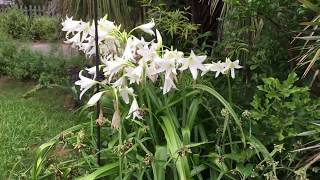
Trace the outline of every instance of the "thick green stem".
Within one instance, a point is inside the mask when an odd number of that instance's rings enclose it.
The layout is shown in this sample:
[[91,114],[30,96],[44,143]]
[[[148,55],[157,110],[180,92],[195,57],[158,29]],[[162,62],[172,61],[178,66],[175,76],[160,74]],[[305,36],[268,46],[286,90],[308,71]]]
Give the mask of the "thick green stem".
[[[121,147],[123,143],[122,142],[122,129],[123,125],[122,121],[120,121],[119,136],[119,146]],[[122,154],[120,154],[119,159],[119,171],[120,179],[122,179]]]

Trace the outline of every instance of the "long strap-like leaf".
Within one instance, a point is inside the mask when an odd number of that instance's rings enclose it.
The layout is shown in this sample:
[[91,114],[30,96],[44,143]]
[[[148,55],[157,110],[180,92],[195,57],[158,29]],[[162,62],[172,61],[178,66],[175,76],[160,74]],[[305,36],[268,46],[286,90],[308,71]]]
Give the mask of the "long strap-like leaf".
[[212,95],[220,101],[225,107],[229,112],[233,118],[239,129],[241,134],[241,139],[244,145],[246,145],[245,135],[244,134],[241,124],[240,120],[230,104],[215,90],[214,89],[204,85],[199,85],[201,84],[197,85],[196,84],[195,88],[198,89],[205,91]]

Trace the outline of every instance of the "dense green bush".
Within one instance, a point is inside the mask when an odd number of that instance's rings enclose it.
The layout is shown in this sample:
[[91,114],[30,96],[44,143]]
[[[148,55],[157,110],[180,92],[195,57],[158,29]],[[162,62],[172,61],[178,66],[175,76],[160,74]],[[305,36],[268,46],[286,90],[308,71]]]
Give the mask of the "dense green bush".
[[289,50],[292,38],[290,32],[297,30],[299,21],[299,14],[296,12],[299,5],[298,1],[294,0],[263,0],[265,1],[249,0],[240,1],[238,0],[229,0],[225,2],[228,7],[223,24],[224,32],[218,47],[215,51],[217,55],[231,56],[239,59],[245,67],[247,72],[247,78],[251,80],[254,83],[260,83],[262,79],[270,76],[285,78],[291,70],[288,61],[293,58],[293,54]]
[[13,77],[18,78],[16,79],[23,80],[30,79],[35,80],[39,78],[40,73],[42,65],[41,55],[36,54],[31,51],[32,50],[23,49],[17,53],[11,61],[8,67],[8,74]]
[[36,17],[32,18],[32,22],[30,28],[30,32],[34,40],[57,40],[58,36],[58,26],[57,26],[59,22],[58,19],[52,17],[46,16],[34,16]]
[[320,100],[311,100],[309,89],[308,87],[298,87],[293,84],[299,79],[295,73],[291,73],[285,81],[281,82],[277,79],[273,78],[269,78],[263,79],[264,84],[259,86],[258,85],[258,90],[251,104],[253,108],[252,113],[256,129],[256,134],[260,139],[264,139],[264,143],[266,145],[285,140],[296,136],[300,133],[307,131],[312,122],[314,122],[320,118]]
[[24,39],[28,37],[29,37],[28,31],[29,32],[30,23],[28,17],[23,14],[23,12],[17,9],[13,8],[5,12],[0,15],[0,20],[2,28],[0,29],[2,29],[9,34],[14,38],[20,39]]
[[20,9],[13,8],[6,11],[7,12],[0,13],[0,30],[5,32],[11,36],[15,39],[32,40],[57,40],[59,36],[58,30],[59,24],[58,19],[54,17],[44,16],[34,16],[30,18],[24,14]]
[[17,48],[13,40],[4,35],[0,34],[0,75],[5,75],[20,80],[30,80],[39,81],[39,83],[44,85],[53,84],[62,84],[67,82],[71,79],[73,74],[77,75],[77,72],[68,72],[74,69],[78,69],[84,65],[84,58],[81,57],[61,58],[57,55],[50,53],[47,55],[35,52],[29,49],[17,49]]
[[9,69],[8,70],[9,66],[8,66],[11,62],[11,61],[16,53],[17,52],[15,44],[12,38],[10,38],[8,34],[1,31],[0,32],[0,74],[7,74]]

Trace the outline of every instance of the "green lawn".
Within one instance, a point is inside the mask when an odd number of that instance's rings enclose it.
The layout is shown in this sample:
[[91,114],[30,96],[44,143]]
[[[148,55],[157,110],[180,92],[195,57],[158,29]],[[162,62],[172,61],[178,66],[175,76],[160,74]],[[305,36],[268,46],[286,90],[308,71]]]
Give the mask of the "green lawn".
[[0,179],[18,179],[18,177],[23,177],[25,173],[33,162],[34,152],[37,147],[62,131],[76,124],[77,119],[75,115],[64,107],[64,93],[58,90],[43,90],[37,93],[32,97],[25,99],[21,97],[24,93],[34,86],[30,83],[13,82],[10,80],[5,80],[0,78]]

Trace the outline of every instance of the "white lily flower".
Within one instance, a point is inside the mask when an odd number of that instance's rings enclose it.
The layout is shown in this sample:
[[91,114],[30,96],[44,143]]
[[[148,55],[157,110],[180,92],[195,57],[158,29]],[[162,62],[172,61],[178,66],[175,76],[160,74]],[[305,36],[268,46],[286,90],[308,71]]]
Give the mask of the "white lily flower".
[[80,33],[77,33],[77,34],[73,36],[73,37],[69,39],[68,40],[68,37],[66,41],[63,41],[68,44],[72,44],[73,47],[78,46],[82,45],[81,44],[81,38]]
[[158,50],[162,48],[163,46],[163,40],[161,35],[159,31],[156,29],[157,45],[156,43],[157,47],[156,45],[157,48],[156,49]]
[[63,27],[62,30],[63,31],[67,32],[67,34],[71,33],[76,32],[78,31],[80,26],[82,22],[81,21],[77,21],[73,20],[73,17],[70,18],[66,17],[66,20],[61,23]]
[[129,95],[132,96],[134,96],[134,92],[133,88],[123,87],[125,88],[120,88],[119,91],[119,93],[122,98],[126,104],[129,104]]
[[173,51],[165,50],[165,51],[164,55],[162,59],[161,58],[157,58],[154,60],[158,67],[157,73],[160,73],[165,71],[166,77],[167,77],[178,74],[177,73],[176,70],[176,66],[177,62],[179,62],[182,58],[183,60],[183,53],[179,51]]
[[154,31],[151,29],[154,28],[155,24],[154,19],[152,19],[151,22],[150,22],[146,24],[141,25],[137,27],[136,28],[136,29],[140,29],[145,32],[153,36],[155,35]]
[[[113,22],[106,20],[108,19],[103,18],[98,21],[98,40],[99,44],[103,41],[105,37],[109,35],[112,31],[117,29]],[[95,27],[93,22],[90,28],[89,34],[91,37],[95,37]]]
[[129,43],[131,43],[129,40],[129,38],[126,46],[124,50],[124,52],[122,58],[125,59],[130,60],[135,62],[134,57],[135,49],[131,46],[133,45]]
[[96,53],[95,50],[96,52],[95,47],[95,42],[93,37],[89,37],[91,38],[87,38],[86,42],[82,42],[80,46],[79,45],[79,50],[84,52],[84,53],[90,57],[92,57],[90,56]]
[[137,118],[141,120],[142,118],[143,120],[142,114],[141,116],[139,109],[140,111],[140,109],[137,102],[136,98],[134,98],[131,106],[127,117],[126,117],[127,119],[131,117],[132,115],[132,119],[136,119]]
[[173,77],[168,76],[168,78],[166,75],[164,84],[163,89],[163,94],[169,93],[168,92],[172,89],[176,89],[176,85],[174,83]]
[[119,49],[116,48],[120,46],[119,43],[119,42],[115,37],[108,35],[103,39],[104,43],[100,45],[99,46],[101,55],[106,56],[111,55],[115,55]]
[[220,74],[224,74],[224,69],[226,65],[225,63],[221,63],[221,61],[219,61],[216,65],[215,69],[216,73],[215,77],[217,78],[219,75]]
[[197,78],[198,73],[198,69],[202,71],[206,71],[206,69],[204,65],[202,63],[206,60],[207,56],[196,56],[192,50],[191,53],[189,57],[184,59],[182,63],[182,67],[180,69],[181,71],[185,70],[189,68],[190,71],[194,80],[198,79]]
[[202,72],[201,76],[202,74],[202,76],[208,72],[209,71],[211,71],[216,72],[215,77],[217,78],[219,75],[224,73],[225,67],[226,66],[225,63],[221,63],[221,61],[220,61],[216,63],[214,62],[210,64],[205,64],[205,66],[206,70]]
[[177,64],[181,64],[183,62],[184,58],[184,53],[180,51],[176,50],[173,51],[165,50],[165,53],[163,57],[165,59],[169,59],[173,61]]
[[105,71],[106,71],[108,75],[109,73],[109,82],[110,82],[114,74],[116,74],[123,68],[127,65],[128,61],[125,60],[121,58],[117,57],[116,57],[114,61],[106,61],[106,67]]
[[82,33],[81,40],[81,42],[83,42],[88,39],[88,36],[90,32],[90,28],[91,28],[90,24],[85,22],[81,22],[81,23],[78,29],[80,33],[81,32]]
[[136,61],[135,59],[137,55],[137,50],[143,48],[145,46],[147,46],[151,43],[145,42],[145,41],[142,37],[141,40],[140,40],[133,36],[130,36],[127,41],[127,43],[125,49],[124,49],[122,58],[128,60],[129,60],[135,63]]
[[98,28],[99,32],[104,32],[101,34],[108,34],[112,31],[116,29],[116,25],[115,27],[114,22],[109,21],[105,18],[107,17],[100,19],[98,22],[99,27]]
[[88,73],[92,75],[96,75],[96,67],[94,66],[90,68],[85,68],[86,71],[88,71]]
[[[94,79],[95,79],[97,74],[96,71],[96,66],[94,66],[90,68],[85,68],[85,69],[89,74],[94,76],[93,80]],[[99,65],[99,70],[100,70],[102,66],[103,68],[103,65]]]
[[143,74],[143,68],[142,66],[138,66],[135,68],[126,68],[126,75],[130,81],[130,84],[134,83],[139,84],[141,80],[141,78]]
[[127,61],[122,59],[123,58],[116,57],[114,61],[107,61],[106,63],[106,67],[107,67],[109,72],[111,73],[109,74],[114,74],[118,73],[121,69],[122,68],[127,64]]
[[117,81],[116,79],[116,82],[112,83],[112,86],[116,88],[119,87],[120,88],[121,87],[125,87],[127,85],[127,81],[125,77],[126,76],[124,76],[120,77]]
[[229,59],[231,58],[226,58],[225,69],[224,68],[223,72],[226,73],[230,70],[231,76],[234,80],[235,76],[235,69],[239,69],[243,67],[239,65],[239,60],[237,60],[233,62]]
[[156,48],[156,44],[152,43],[152,45],[150,47],[146,44],[144,47],[138,50],[137,49],[137,54],[142,56],[142,59],[139,60],[140,65],[141,64],[149,62],[147,61],[152,61],[157,55]]
[[157,80],[158,76],[157,72],[156,74],[157,70],[156,65],[154,62],[150,63],[149,65],[146,69],[146,74],[149,79],[153,82],[155,82]]
[[87,104],[89,107],[94,106],[100,99],[105,92],[106,91],[101,91],[103,92],[99,92],[93,95],[90,99]]
[[95,81],[82,75],[82,70],[81,72],[80,70],[79,75],[80,80],[76,81],[75,84],[80,86],[80,91],[81,91],[80,95],[80,99],[82,98],[83,94],[93,86],[98,83],[96,82],[98,81]]

